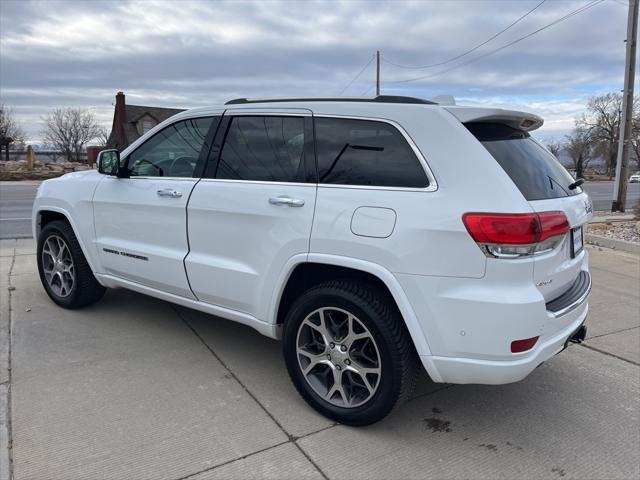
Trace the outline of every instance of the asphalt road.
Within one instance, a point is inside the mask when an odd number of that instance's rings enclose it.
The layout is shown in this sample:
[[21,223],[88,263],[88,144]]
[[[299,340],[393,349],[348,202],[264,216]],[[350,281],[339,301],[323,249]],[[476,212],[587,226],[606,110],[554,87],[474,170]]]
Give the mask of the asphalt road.
[[[30,222],[31,210],[38,184],[37,182],[0,182],[0,238],[26,238],[31,237],[31,226]],[[611,200],[613,189],[613,182],[585,182],[584,187],[593,201],[595,210],[609,210],[611,206]],[[629,184],[627,199],[627,203],[630,208],[635,207],[640,199],[640,183]]]
[[[42,289],[37,275],[33,240],[0,240],[0,353],[0,411],[9,398],[10,410],[0,420],[0,466],[9,465],[1,450],[11,444],[13,479],[132,479],[199,480],[256,478],[337,480],[499,478],[566,480],[571,479],[640,479],[640,265],[638,257],[589,246],[594,287],[590,299],[587,341],[552,357],[521,382],[500,386],[435,384],[424,374],[412,399],[379,423],[365,428],[344,427],[318,415],[302,401],[287,376],[279,344],[245,326],[128,291],[111,289],[98,304],[78,310],[65,310],[53,304]],[[9,338],[11,365],[1,360],[7,358]]]
[[0,182],[0,238],[23,238],[32,236],[31,227],[31,212],[36,192],[39,182]]
[[[612,201],[613,189],[613,181],[604,181],[602,182],[585,182],[583,186],[585,190],[589,195],[594,205],[594,210],[610,210]],[[634,208],[637,206],[640,199],[640,183],[635,183],[631,184],[628,184],[627,199],[627,208]]]

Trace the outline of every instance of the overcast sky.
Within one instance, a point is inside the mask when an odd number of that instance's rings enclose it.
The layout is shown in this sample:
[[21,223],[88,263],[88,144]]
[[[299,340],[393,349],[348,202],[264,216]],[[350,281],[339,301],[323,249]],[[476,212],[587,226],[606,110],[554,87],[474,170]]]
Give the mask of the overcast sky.
[[[43,115],[57,106],[81,106],[91,108],[103,124],[110,126],[116,91],[125,91],[127,103],[185,108],[220,103],[235,97],[306,95],[338,95],[379,48],[382,53],[382,93],[430,97],[440,94],[453,94],[459,104],[488,104],[533,111],[547,120],[538,137],[560,136],[568,131],[590,95],[622,89],[627,8],[627,0],[606,0],[525,40],[485,58],[457,67],[550,23],[591,1],[547,0],[523,20],[487,44],[458,60],[427,69],[407,69],[388,64],[423,65],[443,62],[482,43],[539,4],[541,0],[441,0],[400,2],[332,1],[310,2],[295,1],[225,2],[203,1],[28,1],[0,0],[0,97],[24,123],[31,141],[40,139]],[[343,94],[361,95],[374,84],[375,65],[373,61]],[[404,83],[393,82],[429,75],[426,79]]]

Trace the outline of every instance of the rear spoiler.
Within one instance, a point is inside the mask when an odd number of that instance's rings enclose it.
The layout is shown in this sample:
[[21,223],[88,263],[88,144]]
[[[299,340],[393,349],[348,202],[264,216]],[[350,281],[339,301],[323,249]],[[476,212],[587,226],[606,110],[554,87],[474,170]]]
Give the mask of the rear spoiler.
[[520,130],[529,131],[537,129],[543,125],[544,121],[541,117],[533,114],[519,111],[509,110],[495,108],[469,107],[449,106],[444,108],[457,118],[462,123],[476,122],[491,123],[501,123]]

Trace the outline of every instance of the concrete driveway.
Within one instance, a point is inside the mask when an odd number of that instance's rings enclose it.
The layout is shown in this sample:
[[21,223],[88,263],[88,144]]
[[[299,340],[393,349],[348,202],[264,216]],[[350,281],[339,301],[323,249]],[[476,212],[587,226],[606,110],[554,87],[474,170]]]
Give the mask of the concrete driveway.
[[637,257],[591,248],[594,284],[587,344],[572,347],[540,367],[526,381],[506,386],[457,386],[434,384],[424,375],[414,398],[382,422],[362,429],[337,425],[313,412],[298,396],[286,375],[279,344],[246,327],[127,291],[109,291],[101,303],[80,311],[67,311],[54,306],[38,283],[32,240],[4,240],[0,243],[1,265],[0,295],[5,343],[11,318],[11,378],[0,378],[5,395],[10,391],[10,418],[3,420],[11,447],[14,479],[104,479],[329,478],[333,479],[482,478],[640,478],[640,265]]

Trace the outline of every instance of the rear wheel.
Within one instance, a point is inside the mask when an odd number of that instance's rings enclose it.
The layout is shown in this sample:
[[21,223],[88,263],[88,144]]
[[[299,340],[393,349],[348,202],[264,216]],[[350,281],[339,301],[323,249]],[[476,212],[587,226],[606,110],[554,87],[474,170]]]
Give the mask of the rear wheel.
[[285,360],[292,381],[305,400],[322,414],[345,424],[354,425],[367,425],[382,419],[395,407],[401,404],[412,391],[419,368],[416,354],[401,317],[388,295],[374,287],[351,280],[324,283],[307,291],[292,306],[285,319],[283,342]]
[[43,287],[51,299],[57,304],[65,308],[78,308],[97,302],[104,294],[105,288],[97,282],[86,260],[71,226],[63,221],[54,221],[47,224],[42,230],[38,239],[37,253],[39,274]]

